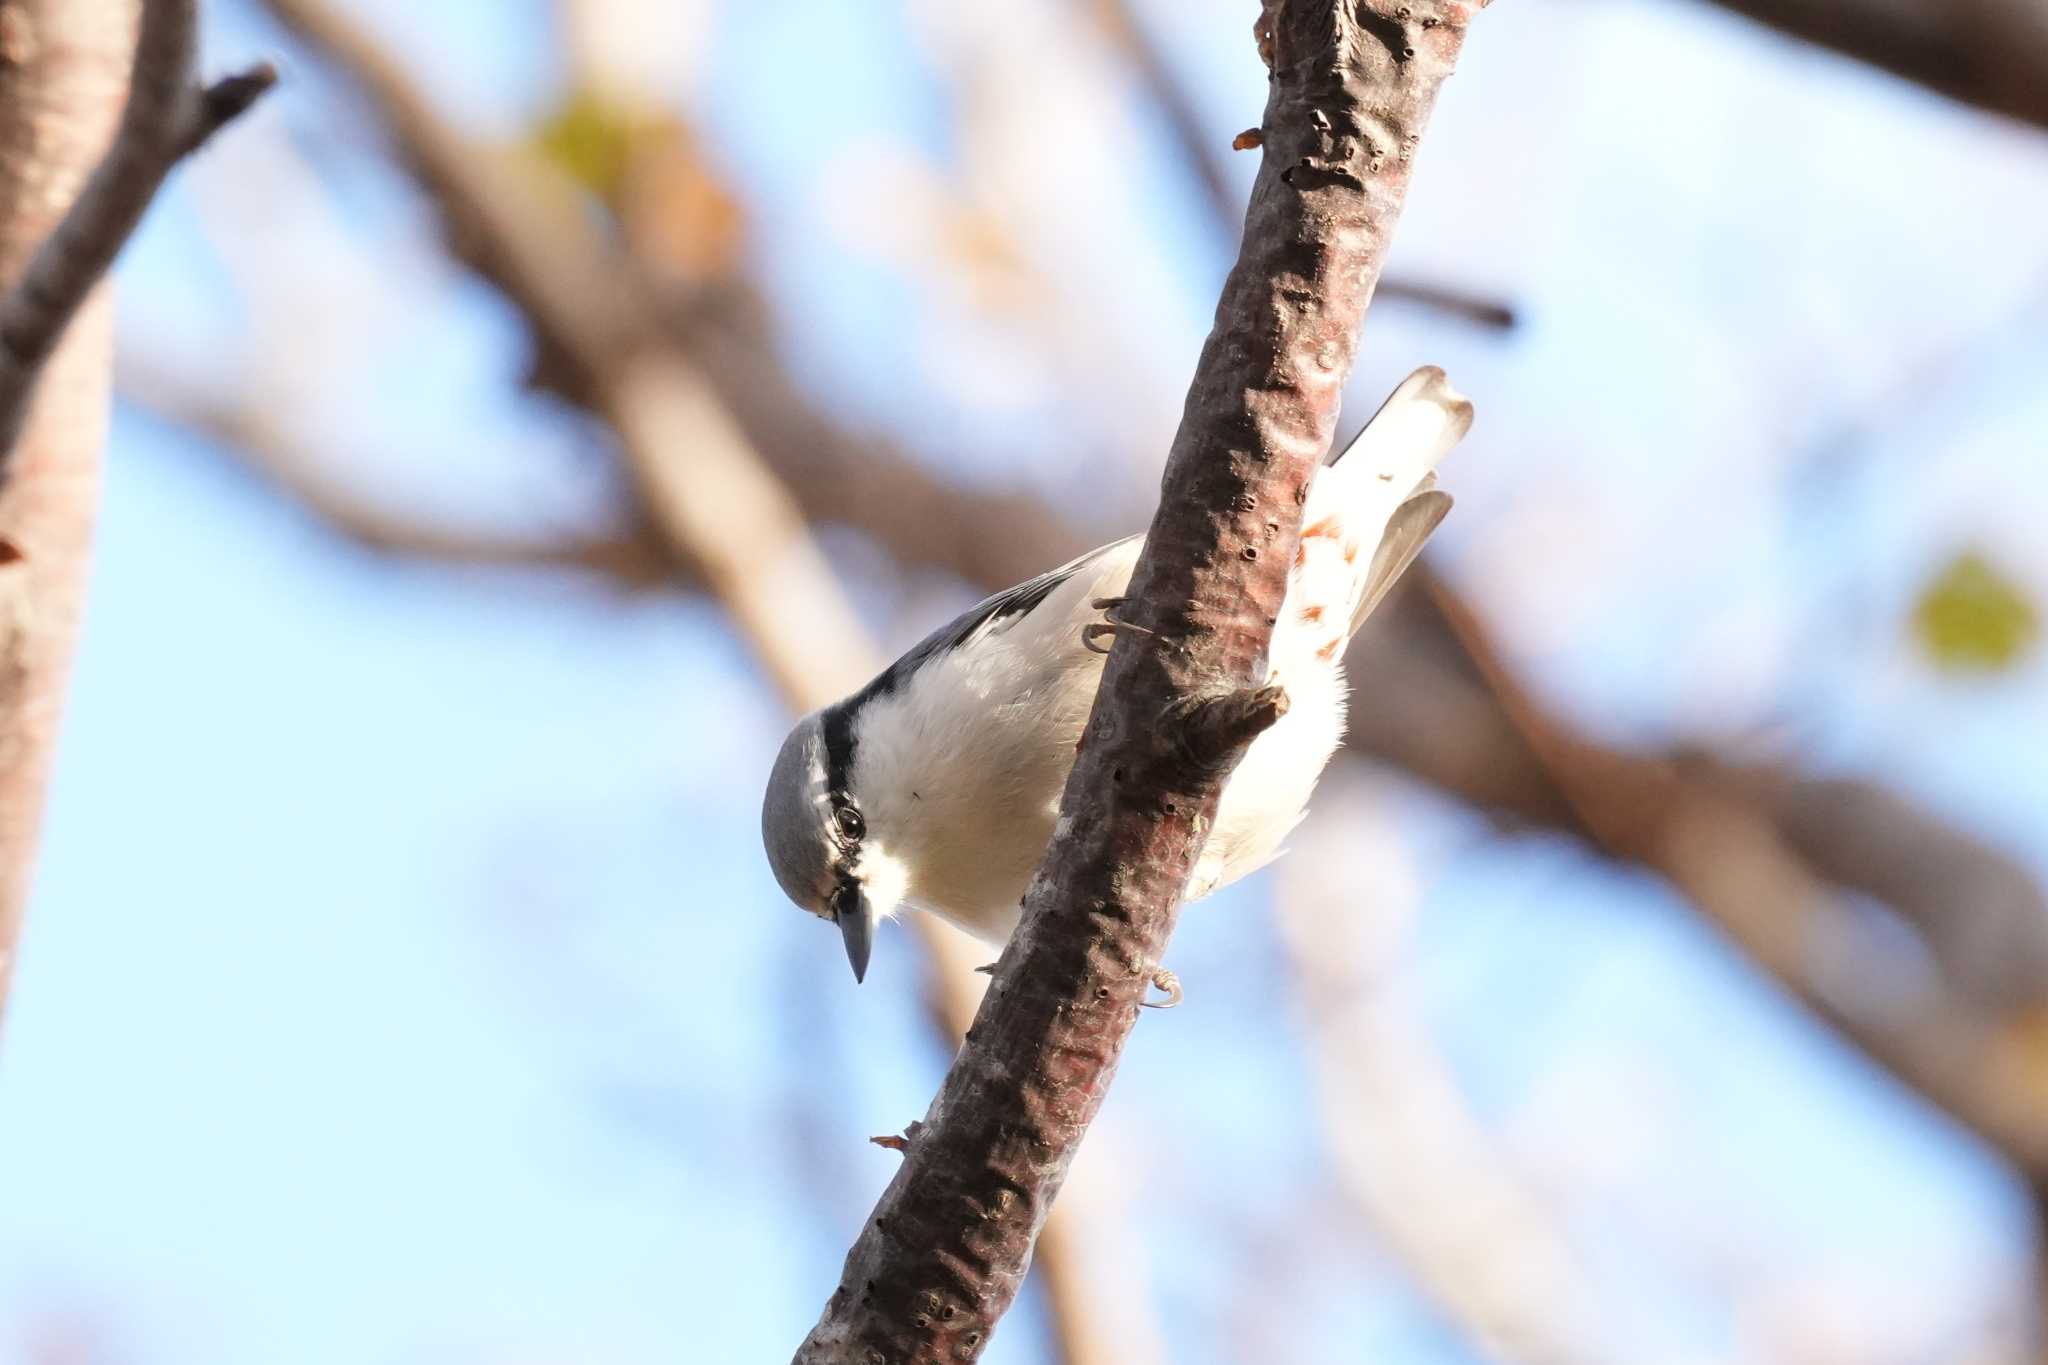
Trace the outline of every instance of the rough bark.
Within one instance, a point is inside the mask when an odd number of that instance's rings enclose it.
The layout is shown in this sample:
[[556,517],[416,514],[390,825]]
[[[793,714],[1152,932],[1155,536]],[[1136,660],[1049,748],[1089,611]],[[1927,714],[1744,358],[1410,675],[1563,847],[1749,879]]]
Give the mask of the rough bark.
[[[4,1001],[28,889],[65,684],[85,588],[108,404],[111,340],[107,300],[96,295],[50,360],[0,486],[0,1004]],[[0,277],[18,281],[112,139],[134,49],[137,3],[107,5],[89,0],[15,0],[0,7]]]
[[1149,633],[1120,632],[1065,796],[1056,832],[981,1010],[899,1171],[849,1254],[841,1282],[796,1358],[807,1363],[974,1361],[1021,1285],[1037,1230],[1108,1087],[1150,975],[1157,967],[1224,779],[1274,699],[1261,695],[1270,630],[1282,602],[1308,482],[1329,445],[1360,322],[1405,192],[1410,160],[1439,86],[1453,66],[1471,8],[1457,2],[1378,8],[1316,0],[1285,0],[1271,8],[1272,80],[1264,122],[1265,156],[1251,198],[1242,248],[1200,359],[1123,617]]
[[[1223,164],[1225,139],[1206,130],[1197,94],[1175,70],[1128,0],[1084,0],[1084,6],[1107,38],[1127,56],[1137,80],[1157,110],[1184,169],[1195,178],[1215,222],[1228,245],[1234,245],[1243,196]],[[1400,300],[1486,329],[1509,330],[1516,326],[1516,314],[1509,304],[1452,287],[1391,275],[1378,282],[1376,301]]]

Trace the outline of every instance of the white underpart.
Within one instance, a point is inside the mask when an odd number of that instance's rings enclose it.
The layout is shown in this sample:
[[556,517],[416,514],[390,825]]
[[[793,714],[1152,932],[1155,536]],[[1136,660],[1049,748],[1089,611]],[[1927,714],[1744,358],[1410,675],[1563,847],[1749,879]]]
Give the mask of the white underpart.
[[[1089,603],[1123,593],[1142,546],[1134,541],[1114,549],[1062,584],[1032,611],[964,648],[939,655],[896,693],[871,702],[853,768],[853,783],[868,823],[863,875],[872,902],[886,913],[900,903],[931,912],[992,943],[1004,942],[1017,924],[1022,896],[1054,830],[1058,803],[1100,676],[1103,657],[1082,647],[1083,628],[1102,617]],[[1372,561],[1390,519],[1469,424],[1469,408],[1434,371],[1418,371],[1395,395],[1340,463],[1320,469],[1305,510],[1304,538],[1269,650],[1270,673],[1289,693],[1289,712],[1251,745],[1226,787],[1187,894],[1195,900],[1271,861],[1302,817],[1316,782],[1343,733],[1347,690],[1341,662]]]

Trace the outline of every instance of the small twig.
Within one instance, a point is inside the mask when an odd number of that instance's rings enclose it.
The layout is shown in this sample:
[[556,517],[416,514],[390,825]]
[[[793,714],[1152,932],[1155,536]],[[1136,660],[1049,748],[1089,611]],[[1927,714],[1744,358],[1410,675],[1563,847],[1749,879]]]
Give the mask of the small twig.
[[874,1145],[901,1154],[907,1153],[920,1134],[923,1126],[919,1121],[912,1120],[906,1127],[904,1132],[900,1135],[889,1134],[870,1137],[869,1142]]
[[179,157],[190,156],[224,126],[245,112],[278,82],[278,71],[272,63],[263,62],[242,72],[224,77],[198,91],[197,110],[178,152]]
[[112,144],[77,199],[0,304],[0,475],[21,429],[35,382],[73,316],[115,259],[171,168],[249,106],[276,81],[276,71],[266,64],[203,88],[194,83],[196,0],[147,0],[143,9],[128,99]]
[[1379,292],[1380,297],[1460,317],[1477,325],[1497,330],[1510,330],[1518,324],[1518,315],[1511,305],[1450,287],[1430,284],[1407,278],[1397,278],[1382,282]]

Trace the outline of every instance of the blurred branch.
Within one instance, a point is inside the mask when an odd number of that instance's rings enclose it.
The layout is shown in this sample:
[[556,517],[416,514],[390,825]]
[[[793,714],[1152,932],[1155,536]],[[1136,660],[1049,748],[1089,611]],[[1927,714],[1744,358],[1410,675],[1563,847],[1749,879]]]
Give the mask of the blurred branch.
[[[1205,129],[1197,100],[1155,42],[1128,0],[1082,0],[1082,4],[1113,44],[1131,61],[1140,85],[1158,109],[1177,150],[1180,164],[1199,181],[1212,218],[1223,232],[1234,233],[1242,212],[1243,198],[1224,169],[1220,152],[1228,144]],[[1479,326],[1503,331],[1514,327],[1517,315],[1509,305],[1446,287],[1410,280],[1397,275],[1380,280],[1375,298],[1400,301],[1456,317]]]
[[2048,12],[2035,0],[1713,0],[1720,6],[1799,40],[1824,47],[1906,79],[1961,103],[2048,128]]
[[[1782,764],[1740,762],[1695,746],[1673,755],[1624,751],[1573,736],[1581,749],[1599,749],[1603,767],[1635,787],[1652,781],[1651,773],[1682,770],[1690,782],[1712,788],[1762,822],[1820,878],[1883,902],[1913,924],[1955,989],[1988,1004],[2009,1007],[2048,1001],[2048,904],[2037,881],[2015,860],[1871,780],[1809,776]],[[1461,799],[1531,825],[1592,839],[1592,832],[1492,688],[1496,680],[1525,698],[1526,691],[1479,628],[1475,615],[1426,564],[1418,566],[1377,616],[1347,658],[1356,688],[1375,702],[1352,710],[1348,743]],[[1467,645],[1485,652],[1487,667],[1475,665]]]
[[[1696,750],[1668,756],[1634,754],[1600,745],[1544,711],[1510,670],[1474,612],[1422,564],[1382,623],[1409,635],[1408,648],[1358,656],[1354,684],[1376,704],[1353,710],[1353,742],[1380,748],[1424,778],[1480,804],[1576,833],[1605,855],[1656,872],[1799,1000],[1903,1084],[2001,1153],[2035,1194],[2037,1236],[2048,1223],[2048,906],[2036,881],[2014,861],[1869,781],[1801,777],[1771,766],[1735,764]],[[1870,894],[1909,921],[1929,950],[1933,969],[1905,985],[1846,893]],[[1427,677],[1389,686],[1388,670],[1419,670]],[[2044,1298],[2032,1305],[2038,1347]]]
[[[1421,896],[1409,868],[1387,865],[1395,850],[1375,849],[1348,817],[1306,834],[1307,844],[1277,866],[1276,911],[1316,1082],[1323,1138],[1343,1190],[1363,1211],[1418,1285],[1484,1357],[1508,1365],[1590,1365],[1655,1357],[1620,1349],[1597,1301],[1592,1274],[1566,1236],[1559,1213],[1542,1205],[1470,1108],[1420,1020],[1403,980],[1406,931]],[[1326,814],[1333,798],[1319,790]]]
[[[596,380],[614,346],[665,336],[686,354],[756,450],[766,456],[811,519],[848,525],[896,548],[905,561],[940,564],[976,582],[1015,583],[1042,570],[1048,548],[1060,558],[1107,538],[1066,526],[1033,497],[964,490],[938,480],[910,455],[878,436],[856,434],[822,416],[779,358],[771,312],[751,279],[731,276],[681,287],[627,252],[564,249],[588,234],[587,209],[570,186],[524,156],[479,145],[449,128],[395,60],[321,1],[267,0],[273,11],[360,78],[392,132],[394,145],[441,213],[450,252],[506,294],[532,323],[543,379],[572,401],[595,408]],[[514,221],[528,214],[515,233],[490,232],[485,223]]]
[[276,415],[276,407],[238,384],[231,398],[195,381],[174,376],[169,368],[126,351],[116,360],[115,383],[119,396],[155,416],[215,445],[257,484],[314,517],[336,535],[374,553],[468,568],[563,570],[591,574],[629,589],[643,589],[679,578],[672,557],[647,529],[557,537],[449,525],[386,509],[320,472],[320,461]]
[[[1899,884],[1897,848],[1875,854],[1883,839],[1867,822],[1904,822],[1893,834],[1932,856],[1996,862],[1996,855],[1922,818],[1895,797],[1817,816],[1805,808],[1810,800],[1842,797],[1843,786],[1814,784],[1797,800],[1786,800],[1790,785],[1695,757],[1659,759],[1624,754],[1586,739],[1543,711],[1506,668],[1472,612],[1435,582],[1425,582],[1447,623],[1493,692],[1518,752],[1526,755],[1581,830],[1604,852],[1659,872],[1788,989],[1903,1081],[1999,1150],[2031,1181],[2048,1174],[2048,1005],[2039,976],[2029,997],[2008,1007],[1958,988],[1955,958],[1907,1001],[1853,979],[1837,982],[1824,974],[1827,951],[1858,940],[1850,908],[1825,873],[1882,886],[1896,909],[1929,916],[1916,923],[1936,946],[1941,928],[1963,918],[1953,905],[1924,899],[1925,872]],[[2037,893],[2015,875],[1993,874],[1996,885],[2032,890],[2033,915],[2012,918],[2013,952],[2035,951],[2044,926]],[[1770,818],[1773,800],[1791,813],[1783,827]]]
[[[123,112],[110,145],[80,192],[0,302],[0,476],[24,419],[35,382],[73,317],[114,260],[172,167],[254,103],[277,79],[273,69],[264,65],[203,88],[195,82],[197,0],[144,0]],[[34,5],[15,10],[16,37],[33,49],[48,41],[48,32],[37,33]]]
[[[265,0],[273,14],[350,75],[369,97],[399,152],[450,228],[451,248],[519,307],[543,352],[559,364],[614,434],[653,529],[678,565],[696,571],[726,607],[793,708],[804,712],[829,702],[877,671],[882,661],[808,535],[806,518],[740,430],[702,372],[672,343],[647,291],[634,288],[637,271],[596,233],[567,188],[532,162],[491,154],[445,123],[396,60],[322,0]],[[1070,1365],[1129,1365],[1153,1354],[1120,1325],[1114,1283],[1063,1272],[1062,1262],[1086,1236],[1093,1209],[1082,1199],[1068,1199],[1052,1214],[1039,1241],[1039,1260],[1054,1294],[1055,1331]],[[978,1005],[977,957],[957,934],[920,915],[915,925],[928,951],[936,1010],[954,1037],[965,1033]]]

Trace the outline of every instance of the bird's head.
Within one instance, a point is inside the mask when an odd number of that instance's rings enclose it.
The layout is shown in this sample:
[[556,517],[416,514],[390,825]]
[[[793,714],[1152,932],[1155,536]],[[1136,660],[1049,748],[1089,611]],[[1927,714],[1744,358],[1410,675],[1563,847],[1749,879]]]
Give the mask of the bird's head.
[[852,722],[842,706],[809,714],[790,731],[774,763],[763,802],[762,827],[765,850],[777,882],[798,907],[838,925],[857,982],[865,978],[877,925],[900,906],[907,882],[901,863],[888,856],[869,824],[854,783]]

